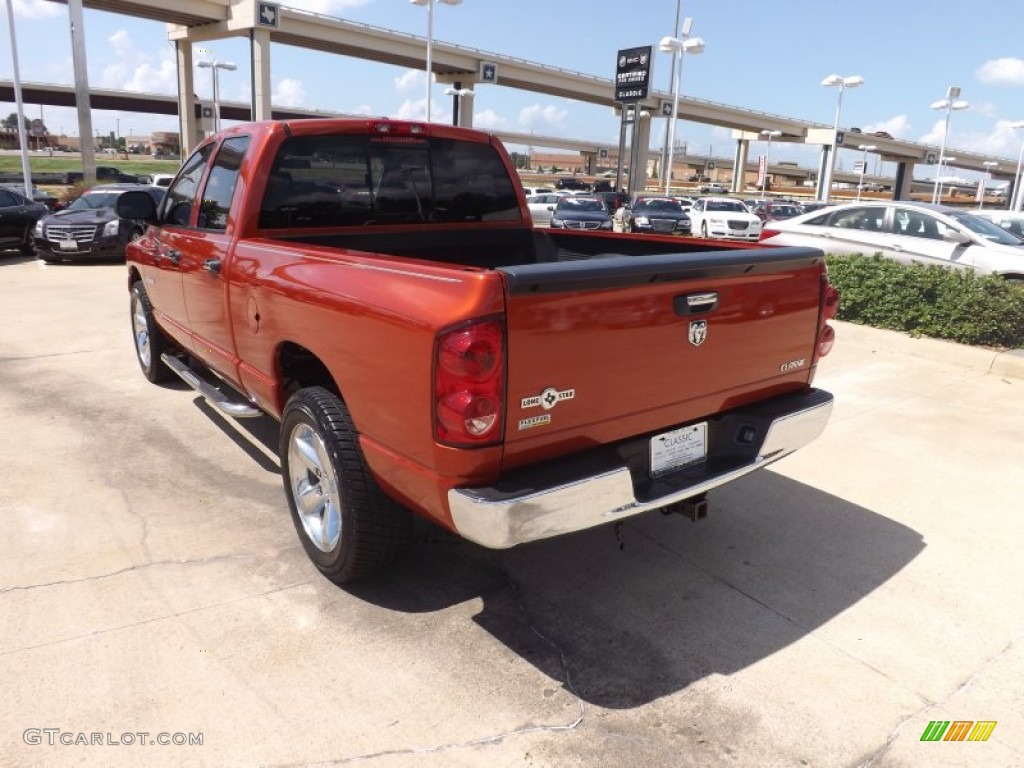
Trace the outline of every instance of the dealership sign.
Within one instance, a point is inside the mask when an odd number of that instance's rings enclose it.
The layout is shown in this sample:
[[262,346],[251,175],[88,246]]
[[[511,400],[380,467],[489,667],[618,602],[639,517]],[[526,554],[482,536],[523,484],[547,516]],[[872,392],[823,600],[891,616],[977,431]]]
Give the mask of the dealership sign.
[[653,46],[647,46],[618,50],[615,85],[615,101],[621,103],[631,103],[640,101],[647,98],[649,92],[651,77],[652,54]]

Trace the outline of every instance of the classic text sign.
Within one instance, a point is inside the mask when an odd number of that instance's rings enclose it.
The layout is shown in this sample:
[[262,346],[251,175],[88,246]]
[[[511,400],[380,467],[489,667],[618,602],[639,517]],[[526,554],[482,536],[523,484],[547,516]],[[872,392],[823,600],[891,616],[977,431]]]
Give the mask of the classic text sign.
[[637,102],[647,98],[650,85],[652,57],[652,46],[639,47],[619,50],[616,64],[615,101],[622,103]]

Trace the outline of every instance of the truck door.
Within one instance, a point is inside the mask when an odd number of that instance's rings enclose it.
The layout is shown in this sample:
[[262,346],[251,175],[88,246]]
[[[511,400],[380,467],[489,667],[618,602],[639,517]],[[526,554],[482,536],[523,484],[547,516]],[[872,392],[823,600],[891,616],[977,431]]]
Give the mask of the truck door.
[[212,146],[206,146],[194,153],[187,161],[173,186],[169,188],[160,207],[160,223],[151,244],[143,240],[149,250],[148,259],[143,260],[142,271],[146,289],[165,329],[182,345],[189,346],[191,342],[182,286],[181,261],[189,246],[191,214],[202,177],[212,153]]
[[196,353],[213,368],[235,381],[239,381],[236,350],[230,318],[227,272],[229,264],[231,204],[239,176],[242,161],[251,140],[246,135],[224,140],[216,153],[202,189],[188,248],[182,249],[181,274],[187,314]]

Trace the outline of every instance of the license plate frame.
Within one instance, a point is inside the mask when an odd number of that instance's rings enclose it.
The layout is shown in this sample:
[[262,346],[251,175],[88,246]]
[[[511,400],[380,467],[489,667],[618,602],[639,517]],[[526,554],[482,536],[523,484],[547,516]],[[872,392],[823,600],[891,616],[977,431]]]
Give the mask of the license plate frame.
[[78,242],[74,240],[70,239],[59,240],[59,249],[62,251],[78,251]]
[[707,422],[699,422],[653,436],[649,442],[649,475],[653,480],[678,470],[704,462],[707,458]]

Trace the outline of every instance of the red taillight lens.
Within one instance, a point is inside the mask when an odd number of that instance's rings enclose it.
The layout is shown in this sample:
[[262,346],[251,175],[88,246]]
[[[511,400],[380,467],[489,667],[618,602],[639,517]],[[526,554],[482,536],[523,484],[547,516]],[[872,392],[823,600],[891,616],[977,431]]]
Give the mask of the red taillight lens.
[[835,340],[835,332],[832,326],[826,324],[819,333],[818,342],[818,358],[823,357],[829,354],[832,350]]
[[838,290],[829,283],[824,290],[822,312],[825,319],[834,319],[837,314],[839,306],[840,294]]
[[759,241],[762,241],[779,234],[781,230],[770,228],[762,228],[761,235],[760,233]]
[[500,442],[502,436],[504,379],[505,373],[504,325],[500,319],[485,319],[444,332],[438,337],[435,347],[435,432],[438,442],[458,446],[478,446]]

